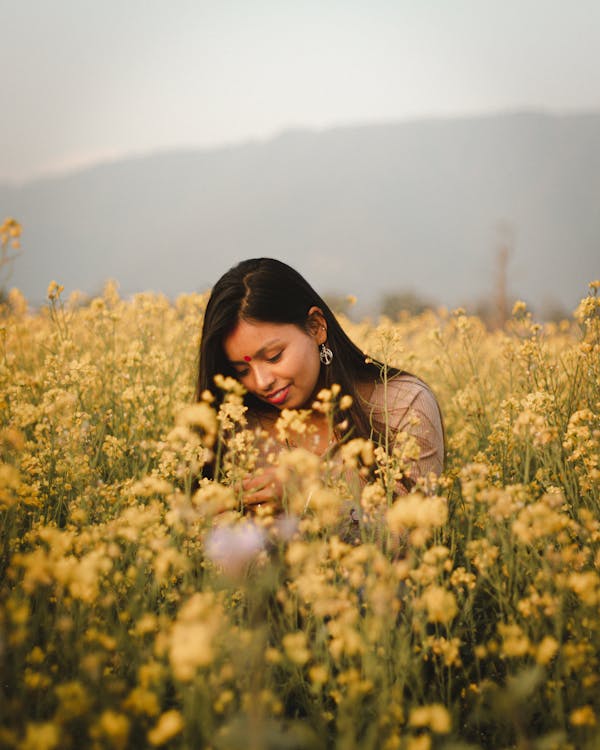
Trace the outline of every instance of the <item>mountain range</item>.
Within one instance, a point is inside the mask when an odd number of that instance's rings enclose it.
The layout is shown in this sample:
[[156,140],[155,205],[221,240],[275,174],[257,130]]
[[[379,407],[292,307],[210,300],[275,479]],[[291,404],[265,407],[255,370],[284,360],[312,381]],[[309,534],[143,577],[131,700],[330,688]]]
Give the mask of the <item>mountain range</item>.
[[14,265],[9,285],[21,288],[33,304],[42,302],[50,279],[90,294],[98,293],[107,278],[117,279],[124,295],[152,289],[170,295],[207,289],[229,266],[246,257],[273,256],[301,270],[320,293],[355,294],[366,309],[374,310],[382,294],[411,291],[435,304],[457,306],[491,298],[498,282],[499,248],[508,248],[506,281],[509,297],[522,298],[534,307],[558,305],[571,310],[586,293],[588,282],[600,276],[600,113],[561,115],[532,112],[338,127],[323,131],[293,130],[268,140],[217,148],[163,152],[103,163],[73,172],[0,187],[0,218],[13,215],[23,226],[22,253]]

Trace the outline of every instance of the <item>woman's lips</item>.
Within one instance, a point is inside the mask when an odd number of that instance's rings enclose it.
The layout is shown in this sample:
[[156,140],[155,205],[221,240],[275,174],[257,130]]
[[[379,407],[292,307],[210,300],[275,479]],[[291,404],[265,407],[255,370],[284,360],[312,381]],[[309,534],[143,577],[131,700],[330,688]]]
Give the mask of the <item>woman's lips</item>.
[[287,398],[289,391],[290,387],[289,385],[281,389],[266,397],[266,400],[270,403],[276,405],[282,404]]

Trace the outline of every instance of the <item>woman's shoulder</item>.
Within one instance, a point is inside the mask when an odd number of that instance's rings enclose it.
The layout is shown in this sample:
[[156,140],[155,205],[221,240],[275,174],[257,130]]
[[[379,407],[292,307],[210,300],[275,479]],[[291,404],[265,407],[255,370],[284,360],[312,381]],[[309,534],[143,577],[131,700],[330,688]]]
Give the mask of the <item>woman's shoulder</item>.
[[366,405],[371,424],[381,435],[387,435],[393,442],[402,435],[408,435],[415,439],[420,451],[419,459],[412,463],[409,474],[412,479],[432,473],[439,475],[443,469],[444,457],[444,432],[441,413],[437,400],[431,388],[423,380],[411,374],[402,372],[391,376],[383,382],[374,383],[371,396]]
[[441,413],[437,400],[431,388],[422,380],[416,376],[409,373],[401,372],[373,385],[370,396],[365,403],[367,413],[373,424],[380,425],[385,424],[397,431],[406,429],[413,432],[411,425],[415,420],[421,424],[421,429],[431,429],[436,432],[442,432]]
[[400,372],[383,381],[379,381],[374,384],[368,401],[371,408],[377,411],[394,411],[419,407],[434,406],[438,410],[437,400],[431,388],[422,380],[416,376],[405,372]]

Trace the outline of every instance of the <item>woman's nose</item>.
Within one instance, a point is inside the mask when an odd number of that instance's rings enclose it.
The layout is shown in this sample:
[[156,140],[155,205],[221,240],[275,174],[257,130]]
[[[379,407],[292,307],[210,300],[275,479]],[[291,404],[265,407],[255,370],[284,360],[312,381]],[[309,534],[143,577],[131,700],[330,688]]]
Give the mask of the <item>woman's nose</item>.
[[274,379],[271,373],[268,368],[260,365],[255,366],[255,380],[256,386],[258,390],[268,391],[270,386],[274,383]]

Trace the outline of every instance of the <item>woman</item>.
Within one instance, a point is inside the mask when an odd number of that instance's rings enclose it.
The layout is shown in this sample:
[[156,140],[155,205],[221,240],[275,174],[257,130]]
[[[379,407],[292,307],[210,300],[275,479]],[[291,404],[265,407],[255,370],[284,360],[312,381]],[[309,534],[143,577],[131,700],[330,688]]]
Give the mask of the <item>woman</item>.
[[[311,450],[321,455],[345,436],[371,438],[391,452],[398,433],[407,433],[415,438],[421,454],[411,462],[410,470],[394,490],[400,494],[407,492],[418,478],[440,473],[443,467],[444,443],[441,415],[434,395],[424,383],[414,376],[369,359],[346,335],[328,306],[300,274],[287,265],[274,259],[262,258],[243,261],[225,273],[213,288],[205,313],[200,348],[197,399],[206,390],[214,392],[214,375],[231,375],[246,388],[245,400],[251,425],[264,427],[273,435],[276,418],[283,409],[310,409],[320,389],[339,384],[342,394],[351,396],[351,405],[344,413],[344,425],[337,425],[332,436],[329,421],[316,411],[312,416]],[[244,505],[249,506],[269,502],[278,505],[282,489],[273,470],[266,468],[259,476],[248,477],[243,481]]]

